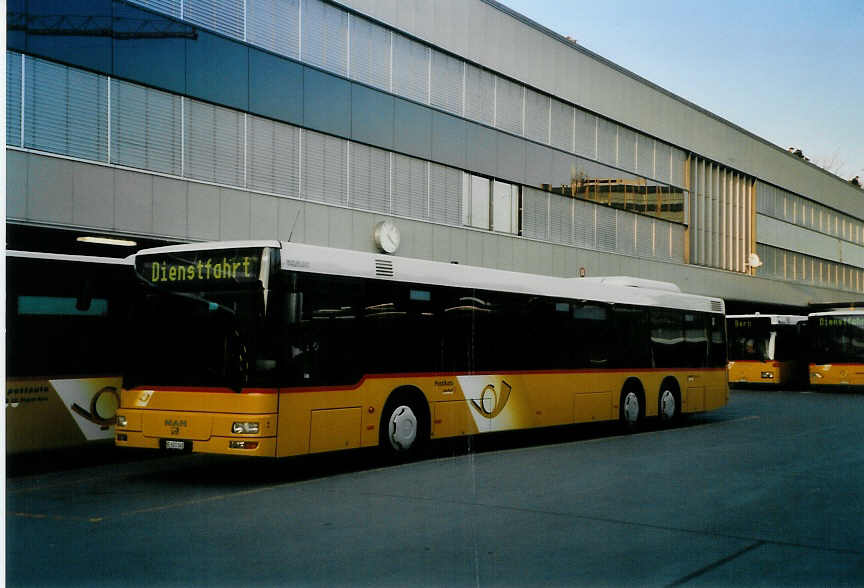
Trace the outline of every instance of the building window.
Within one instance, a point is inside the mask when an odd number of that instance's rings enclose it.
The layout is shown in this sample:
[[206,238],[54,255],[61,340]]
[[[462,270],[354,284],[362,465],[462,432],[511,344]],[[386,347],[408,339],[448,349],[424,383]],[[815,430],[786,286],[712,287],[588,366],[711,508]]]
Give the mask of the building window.
[[465,173],[463,184],[463,224],[475,228],[513,234],[519,234],[519,196],[520,190],[518,185],[492,180],[487,178]]

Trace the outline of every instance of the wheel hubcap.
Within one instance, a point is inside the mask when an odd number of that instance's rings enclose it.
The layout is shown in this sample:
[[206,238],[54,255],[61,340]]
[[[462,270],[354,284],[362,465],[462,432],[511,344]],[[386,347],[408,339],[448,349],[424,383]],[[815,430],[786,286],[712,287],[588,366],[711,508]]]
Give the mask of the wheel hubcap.
[[663,390],[661,397],[661,403],[660,407],[661,411],[661,418],[664,420],[670,420],[674,417],[676,409],[676,402],[674,394],[668,390]]
[[624,417],[627,423],[636,423],[640,414],[639,400],[638,396],[633,392],[630,392],[625,395],[624,404]]
[[411,408],[403,405],[396,408],[391,415],[389,422],[389,438],[392,446],[398,450],[405,450],[410,448],[416,439],[418,426],[417,419]]

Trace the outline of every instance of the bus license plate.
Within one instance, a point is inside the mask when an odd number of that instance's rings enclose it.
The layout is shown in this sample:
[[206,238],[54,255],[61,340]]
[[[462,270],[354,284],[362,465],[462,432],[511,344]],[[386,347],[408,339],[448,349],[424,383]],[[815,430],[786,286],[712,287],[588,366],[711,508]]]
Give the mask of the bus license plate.
[[191,450],[192,445],[190,441],[171,439],[162,439],[162,448],[167,450],[178,451],[187,451]]

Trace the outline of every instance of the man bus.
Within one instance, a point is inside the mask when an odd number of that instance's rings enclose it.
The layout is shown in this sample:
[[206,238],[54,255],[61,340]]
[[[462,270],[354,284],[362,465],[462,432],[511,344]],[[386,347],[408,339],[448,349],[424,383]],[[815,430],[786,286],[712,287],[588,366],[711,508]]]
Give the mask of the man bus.
[[133,257],[141,287],[127,338],[130,342],[115,439],[119,446],[278,457],[379,445],[394,453],[411,453],[428,440],[487,432],[619,419],[632,428],[648,416],[671,422],[683,414],[722,408],[728,401],[724,304],[721,299],[685,294],[672,284],[627,278],[558,278],[276,241],[197,244],[143,250]]
[[851,309],[811,313],[808,317],[809,357],[810,386],[817,389],[832,389],[864,391],[864,309]]
[[748,386],[763,386],[779,389],[806,385],[806,364],[802,356],[805,343],[802,332],[807,320],[806,316],[793,315],[757,314],[727,315],[727,333],[729,344],[729,385]]

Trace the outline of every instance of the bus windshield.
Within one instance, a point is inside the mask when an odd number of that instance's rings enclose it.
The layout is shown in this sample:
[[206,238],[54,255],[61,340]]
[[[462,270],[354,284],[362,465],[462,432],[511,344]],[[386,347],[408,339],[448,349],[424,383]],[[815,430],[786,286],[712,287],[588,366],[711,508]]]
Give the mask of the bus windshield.
[[857,363],[864,362],[864,315],[827,315],[811,317],[810,324],[812,340],[811,363],[821,364],[840,363]]
[[729,359],[733,361],[749,360],[754,361],[764,361],[773,359],[773,354],[771,348],[772,331],[770,318],[766,317],[729,318],[728,325]]
[[261,248],[254,250],[203,251],[148,257],[136,261],[136,271],[144,284],[131,313],[131,332],[136,334],[124,375],[124,386],[187,386],[224,387],[239,390],[246,386],[267,386],[275,370],[275,363],[267,351],[270,347],[265,336],[267,303],[266,273],[261,271],[263,257]]

